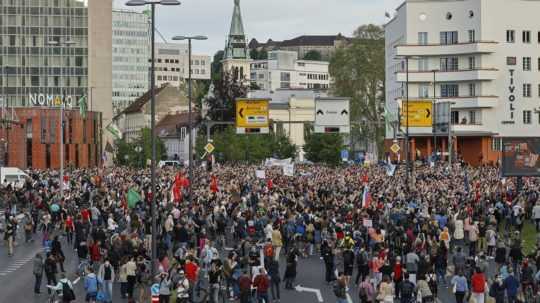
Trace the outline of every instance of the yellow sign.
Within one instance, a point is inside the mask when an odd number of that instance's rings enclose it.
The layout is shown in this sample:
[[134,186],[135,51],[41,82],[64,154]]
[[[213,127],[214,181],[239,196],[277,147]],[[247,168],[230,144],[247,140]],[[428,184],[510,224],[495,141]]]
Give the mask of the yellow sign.
[[215,150],[215,148],[213,144],[212,143],[208,143],[205,147],[206,148],[204,148],[206,152],[210,154],[211,153]]
[[[401,126],[406,127],[408,123],[408,127],[432,127],[433,122],[432,121],[433,113],[432,109],[433,105],[431,101],[408,101],[410,102],[403,101],[401,109]],[[406,120],[408,115],[408,121]]]
[[269,100],[253,99],[236,99],[236,128],[269,128]]
[[394,143],[390,148],[391,151],[396,154],[400,151],[400,146],[396,143]]

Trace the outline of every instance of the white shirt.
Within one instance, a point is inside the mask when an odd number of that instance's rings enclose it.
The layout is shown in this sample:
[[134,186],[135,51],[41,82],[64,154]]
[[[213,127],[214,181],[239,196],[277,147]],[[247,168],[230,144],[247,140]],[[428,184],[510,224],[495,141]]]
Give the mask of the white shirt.
[[534,206],[532,211],[533,215],[533,218],[536,219],[540,219],[540,205],[538,204]]

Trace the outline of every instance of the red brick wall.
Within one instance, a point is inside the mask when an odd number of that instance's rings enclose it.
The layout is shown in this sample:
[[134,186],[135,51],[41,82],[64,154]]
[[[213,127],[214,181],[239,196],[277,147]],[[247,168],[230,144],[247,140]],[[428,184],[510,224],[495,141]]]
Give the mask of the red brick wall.
[[[34,108],[16,108],[16,114],[19,120],[22,125],[14,125],[10,130],[0,129],[0,138],[7,139],[8,145],[8,166],[27,168],[30,166],[33,168],[42,169],[51,168],[56,169],[60,167],[60,157],[59,153],[60,141],[60,128],[59,113],[58,109]],[[79,167],[92,167],[96,165],[94,159],[89,159],[88,150],[88,145],[94,150],[99,150],[94,142],[93,122],[94,116],[97,120],[100,116],[94,112],[88,112],[85,121],[80,115],[78,110],[66,110],[65,114],[66,128],[66,139],[65,146],[68,146],[68,153],[64,155],[64,166],[72,165],[76,167],[76,150],[79,149]],[[28,119],[32,119],[32,162],[27,164],[27,147],[26,140],[27,123]],[[45,126],[47,133],[44,143],[41,140],[41,118],[48,120]],[[56,130],[55,142],[51,142],[50,121],[53,121],[53,126]],[[46,147],[49,143],[51,156],[50,163],[50,167],[47,167],[47,158]],[[83,129],[87,127],[86,142],[83,142]],[[72,127],[72,141],[69,140],[69,128]],[[68,122],[70,118],[72,122],[71,126]],[[97,161],[101,161],[100,156]]]

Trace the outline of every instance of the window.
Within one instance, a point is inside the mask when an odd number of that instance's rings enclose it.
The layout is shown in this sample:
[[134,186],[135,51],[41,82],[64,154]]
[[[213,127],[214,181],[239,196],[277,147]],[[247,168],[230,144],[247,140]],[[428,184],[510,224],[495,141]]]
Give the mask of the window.
[[474,83],[470,83],[468,84],[469,92],[469,96],[473,97],[476,96],[476,85]]
[[537,33],[538,37],[538,43],[540,43],[540,31]]
[[469,111],[469,123],[473,125],[478,124],[480,124],[480,122],[477,115],[478,112],[473,110],[471,111]]
[[507,30],[506,33],[506,42],[509,43],[515,43],[515,31],[513,30]]
[[157,78],[158,81],[161,81],[162,80],[162,76],[158,75]]
[[39,76],[31,76],[31,85],[34,86],[39,86]]
[[457,44],[458,42],[458,32],[456,31],[449,31],[447,32],[440,32],[440,44],[446,45],[453,44]]
[[540,72],[540,56],[538,59],[538,69]]
[[524,85],[523,83],[523,97],[531,97],[531,84],[529,84],[525,83]]
[[523,123],[526,124],[531,124],[531,120],[532,112],[529,110],[524,110],[523,113]]
[[538,86],[538,95],[540,98],[540,83]]
[[418,61],[418,70],[421,71],[428,71],[429,69],[429,62],[428,58],[420,58]]
[[427,45],[428,43],[428,33],[426,32],[419,32],[418,35],[418,44],[421,45]]
[[451,84],[445,83],[447,84],[441,84],[441,97],[458,97],[459,95],[459,88],[458,84]]
[[476,69],[476,62],[475,57],[471,56],[472,57],[468,57],[468,59],[469,69],[472,70]]
[[459,112],[457,111],[452,111],[451,114],[451,124],[459,124]]
[[522,37],[523,43],[530,43],[530,31],[523,31],[522,33]]
[[458,69],[459,64],[458,63],[458,57],[444,57],[440,59],[440,67],[441,71],[457,71]]
[[507,57],[507,65],[516,65],[517,63],[517,61],[516,57]]
[[523,57],[523,70],[526,71],[530,71],[531,69],[531,57]]
[[475,30],[469,30],[468,33],[469,42],[471,43],[476,42],[475,35]]
[[493,151],[502,151],[502,138],[492,138],[492,145],[491,147]]
[[9,38],[9,45],[11,46],[15,46],[16,42],[16,36],[14,35],[10,35]]
[[419,85],[419,89],[418,96],[421,98],[428,98],[429,96],[429,85],[424,84],[420,84],[422,85]]

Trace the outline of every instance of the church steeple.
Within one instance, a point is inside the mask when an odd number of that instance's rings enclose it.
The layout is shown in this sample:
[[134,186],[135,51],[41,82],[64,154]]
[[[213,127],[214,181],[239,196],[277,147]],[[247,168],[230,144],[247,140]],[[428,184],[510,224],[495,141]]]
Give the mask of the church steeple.
[[245,36],[240,7],[240,0],[234,0],[234,7],[229,34],[225,51],[225,58],[234,59],[248,59],[248,53],[246,36]]

